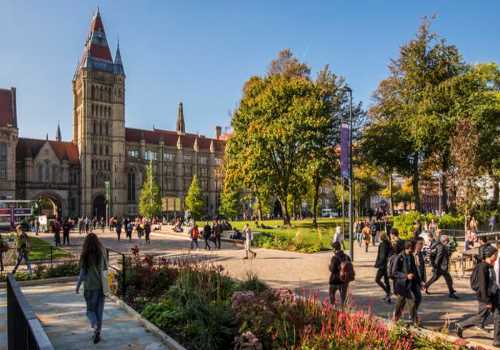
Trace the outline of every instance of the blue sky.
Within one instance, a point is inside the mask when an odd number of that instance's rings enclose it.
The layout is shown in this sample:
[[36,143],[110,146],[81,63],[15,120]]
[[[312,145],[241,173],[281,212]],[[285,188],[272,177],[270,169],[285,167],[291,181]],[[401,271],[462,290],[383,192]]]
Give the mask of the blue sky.
[[279,50],[289,47],[316,72],[327,63],[336,74],[344,76],[353,88],[355,99],[369,106],[371,94],[380,80],[386,77],[389,60],[397,56],[400,45],[414,36],[422,17],[438,14],[432,29],[460,48],[466,62],[500,61],[500,1],[417,0],[299,1],[193,1],[40,1],[0,0],[0,19],[2,34],[0,41],[0,87],[16,86],[18,90],[18,118],[21,136],[43,138],[47,132],[54,139],[57,122],[60,121],[64,139],[71,139],[72,109],[71,81],[76,64],[81,54],[92,14],[99,5],[113,56],[118,36],[127,77],[126,124],[133,127],[174,129],[177,104],[183,100],[187,130],[213,136],[215,125],[229,126],[229,111],[235,108],[240,97],[242,84],[252,75],[263,74]]

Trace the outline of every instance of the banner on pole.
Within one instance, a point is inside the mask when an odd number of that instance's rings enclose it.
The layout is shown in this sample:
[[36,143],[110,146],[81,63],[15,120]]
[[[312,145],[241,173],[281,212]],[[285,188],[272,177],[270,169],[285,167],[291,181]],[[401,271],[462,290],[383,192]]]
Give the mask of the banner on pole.
[[341,123],[341,153],[340,157],[341,167],[341,177],[348,179],[349,177],[350,163],[349,159],[350,147],[350,129],[348,123]]

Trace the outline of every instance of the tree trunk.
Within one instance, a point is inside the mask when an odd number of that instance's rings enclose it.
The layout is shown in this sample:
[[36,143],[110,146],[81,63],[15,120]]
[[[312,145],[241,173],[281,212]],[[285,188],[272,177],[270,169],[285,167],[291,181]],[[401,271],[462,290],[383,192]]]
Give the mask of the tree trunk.
[[261,201],[259,197],[257,195],[257,206],[258,210],[257,208],[258,221],[261,222],[262,220],[262,210]]
[[288,207],[288,196],[285,196],[285,199],[280,201],[282,207],[283,221],[284,225],[289,226],[290,226],[290,217]]
[[494,183],[493,190],[492,209],[497,209],[499,204],[500,190],[500,179],[494,178],[493,179]]
[[390,173],[389,176],[389,181],[388,185],[390,194],[390,215],[393,216],[394,214],[393,196],[393,188],[392,177],[392,173]]
[[440,197],[441,203],[441,211],[444,212],[448,212],[449,208],[448,207],[448,184],[447,177],[444,172],[443,172],[440,183],[441,189],[440,187],[441,195],[441,199]]
[[418,154],[415,154],[413,158],[413,171],[412,180],[413,192],[415,208],[416,211],[421,212],[421,207],[419,193],[419,171],[418,167],[419,165],[418,158]]
[[319,195],[319,181],[316,181],[314,190],[313,203],[313,225],[316,226],[317,226],[317,211]]

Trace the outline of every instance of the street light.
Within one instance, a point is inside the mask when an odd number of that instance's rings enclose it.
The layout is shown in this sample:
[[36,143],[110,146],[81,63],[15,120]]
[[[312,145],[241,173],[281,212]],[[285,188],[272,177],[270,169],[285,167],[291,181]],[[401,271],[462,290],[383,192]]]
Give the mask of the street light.
[[349,94],[349,206],[348,210],[349,218],[349,243],[350,257],[353,262],[354,260],[353,228],[354,224],[353,219],[353,202],[354,188],[353,173],[352,150],[353,120],[352,97],[352,90],[349,86],[344,87],[344,91]]

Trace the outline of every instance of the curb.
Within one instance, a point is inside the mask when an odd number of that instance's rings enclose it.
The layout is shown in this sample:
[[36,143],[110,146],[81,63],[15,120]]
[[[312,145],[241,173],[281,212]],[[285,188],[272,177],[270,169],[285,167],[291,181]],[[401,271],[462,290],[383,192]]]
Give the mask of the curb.
[[117,296],[110,294],[107,298],[112,300],[128,313],[135,319],[137,320],[149,331],[160,338],[162,342],[166,345],[168,349],[173,350],[187,350],[172,338],[156,326],[141,316],[140,314],[119,298]]
[[[57,277],[45,279],[38,279],[22,281],[17,281],[17,282],[21,287],[26,286],[46,285],[55,283],[76,282],[78,278],[78,276],[68,276],[64,277]],[[1,282],[0,285],[0,289],[5,289],[6,287],[6,282]]]

